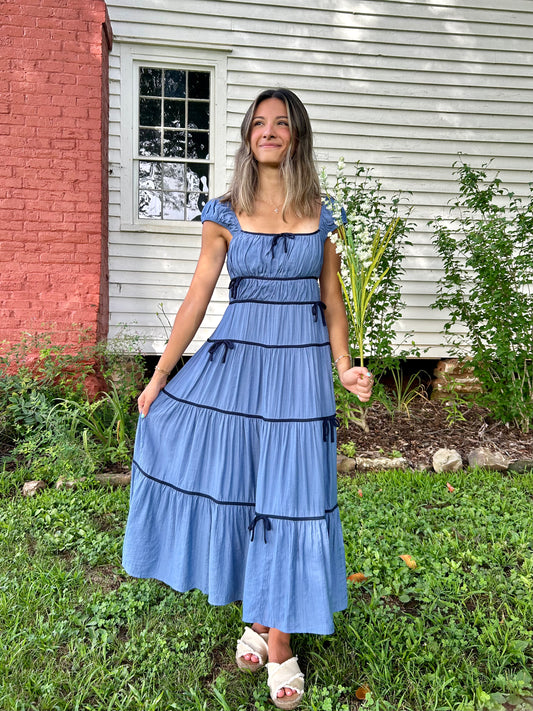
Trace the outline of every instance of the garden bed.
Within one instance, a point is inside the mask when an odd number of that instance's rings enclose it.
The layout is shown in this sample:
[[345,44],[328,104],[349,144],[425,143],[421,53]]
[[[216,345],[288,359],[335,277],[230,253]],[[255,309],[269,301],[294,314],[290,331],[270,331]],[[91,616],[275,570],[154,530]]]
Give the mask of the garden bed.
[[352,424],[347,428],[342,426],[337,430],[338,444],[353,442],[356,455],[360,457],[401,454],[413,469],[432,469],[432,454],[440,448],[456,449],[465,461],[469,452],[482,446],[501,453],[510,460],[533,460],[533,431],[525,434],[515,427],[506,425],[491,418],[487,410],[476,405],[458,405],[456,409],[439,401],[432,401],[419,397],[412,401],[409,407],[409,414],[397,413],[392,419],[389,413],[381,403],[375,402],[371,405],[367,421],[370,431],[366,434],[358,425]]

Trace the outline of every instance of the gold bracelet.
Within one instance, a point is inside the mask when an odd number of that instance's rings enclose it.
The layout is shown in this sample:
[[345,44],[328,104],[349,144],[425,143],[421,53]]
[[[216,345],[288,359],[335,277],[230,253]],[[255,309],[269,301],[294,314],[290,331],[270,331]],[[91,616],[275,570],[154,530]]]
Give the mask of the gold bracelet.
[[165,375],[168,376],[169,376],[171,371],[167,371],[161,368],[157,365],[156,365],[154,369],[156,371],[160,372]]
[[347,354],[343,354],[336,359],[334,361],[334,365],[336,366],[338,361],[341,359],[346,357],[351,359],[351,358],[350,354],[346,353]]

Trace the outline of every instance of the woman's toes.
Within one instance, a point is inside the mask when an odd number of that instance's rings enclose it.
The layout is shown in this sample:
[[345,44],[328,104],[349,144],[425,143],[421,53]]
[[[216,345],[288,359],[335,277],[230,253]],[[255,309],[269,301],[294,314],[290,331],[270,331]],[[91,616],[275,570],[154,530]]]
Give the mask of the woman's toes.
[[281,698],[285,696],[289,697],[294,693],[295,693],[292,689],[288,688],[283,688],[285,689],[280,689],[277,694],[277,698]]
[[259,662],[259,658],[257,656],[250,653],[245,654],[241,657],[247,661],[250,661],[255,664]]

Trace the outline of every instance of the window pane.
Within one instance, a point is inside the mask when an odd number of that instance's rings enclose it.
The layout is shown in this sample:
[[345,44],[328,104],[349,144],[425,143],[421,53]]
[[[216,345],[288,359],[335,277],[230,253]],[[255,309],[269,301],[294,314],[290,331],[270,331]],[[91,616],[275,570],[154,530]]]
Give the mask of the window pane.
[[165,163],[163,166],[163,188],[166,190],[181,191],[185,191],[185,167],[183,163]]
[[165,100],[164,105],[164,127],[184,128],[185,124],[185,101]]
[[204,164],[187,164],[187,191],[195,191],[208,192],[209,166]]
[[158,99],[147,99],[141,98],[139,102],[139,124],[142,126],[161,126],[161,101]]
[[161,139],[160,130],[156,129],[139,129],[139,154],[145,156],[161,156]]
[[187,127],[193,129],[209,129],[209,103],[205,102],[189,102],[188,107],[188,120]]
[[210,163],[197,161],[209,161],[210,139],[210,72],[180,69],[141,67],[139,75],[138,176],[138,217],[144,220],[199,220],[202,210],[208,199],[209,191]]
[[140,69],[140,94],[148,96],[160,96],[162,87],[162,70],[160,69],[144,67]]
[[161,193],[159,192],[147,190],[139,190],[139,218],[148,219],[161,219]]
[[201,212],[206,203],[207,203],[208,197],[206,194],[200,193],[189,193],[187,203],[187,220],[197,220],[200,218]]
[[155,161],[141,161],[139,164],[139,189],[160,189],[162,186],[162,170],[163,164]]
[[185,98],[186,94],[186,72],[182,70],[165,70],[165,97],[170,97]]
[[178,220],[185,220],[185,194],[180,192],[165,192],[163,195],[163,219]]
[[179,131],[165,130],[164,139],[164,150],[163,155],[166,157],[178,157],[180,158],[185,157],[185,132]]
[[188,157],[198,159],[207,159],[209,156],[209,134],[205,132],[188,132],[188,139],[187,143]]
[[188,71],[188,80],[189,98],[194,99],[209,99],[209,95],[210,77],[209,72],[204,72]]

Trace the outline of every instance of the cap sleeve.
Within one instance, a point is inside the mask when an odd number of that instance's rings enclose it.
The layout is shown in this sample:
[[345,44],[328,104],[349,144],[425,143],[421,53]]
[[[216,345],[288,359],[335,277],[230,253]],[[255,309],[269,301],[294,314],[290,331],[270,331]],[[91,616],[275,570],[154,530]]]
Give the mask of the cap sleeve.
[[[329,233],[334,231],[339,227],[335,220],[332,213],[333,201],[330,197],[329,199],[325,200],[321,211],[321,227],[325,234],[325,239]],[[346,225],[347,219],[344,208],[342,208],[342,222]]]
[[202,223],[206,221],[211,221],[216,223],[227,229],[233,234],[239,227],[238,220],[229,203],[224,203],[220,202],[220,199],[216,198],[207,202],[202,211],[201,217]]

